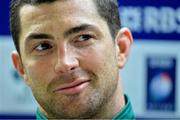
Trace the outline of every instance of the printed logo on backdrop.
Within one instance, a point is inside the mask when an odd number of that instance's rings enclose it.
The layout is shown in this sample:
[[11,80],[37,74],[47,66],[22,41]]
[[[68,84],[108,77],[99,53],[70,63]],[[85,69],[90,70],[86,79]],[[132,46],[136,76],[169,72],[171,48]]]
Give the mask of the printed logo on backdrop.
[[177,6],[178,2],[180,4],[179,0],[168,1],[164,0],[163,1],[147,0],[126,0],[128,1],[119,0],[119,2],[120,8],[119,8],[122,24],[122,26],[125,26],[130,28],[133,33],[135,39],[147,39],[158,40],[156,39],[163,40],[179,40],[180,42],[180,6]]
[[176,85],[176,58],[174,57],[161,56],[157,57],[151,56],[147,58],[147,90],[146,106],[147,110],[154,111],[152,110],[169,111],[175,111],[176,103],[176,97],[175,99],[176,91],[175,93]]

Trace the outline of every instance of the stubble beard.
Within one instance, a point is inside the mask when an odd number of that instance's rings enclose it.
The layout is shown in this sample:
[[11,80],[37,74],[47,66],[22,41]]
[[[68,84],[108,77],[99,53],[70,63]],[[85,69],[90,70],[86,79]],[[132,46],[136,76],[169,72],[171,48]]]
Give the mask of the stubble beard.
[[[107,66],[100,70],[103,74],[97,77],[94,73],[93,76],[94,74],[93,78],[91,75],[92,80],[90,81],[93,82],[86,90],[79,94],[68,96],[61,96],[63,95],[43,97],[42,95],[44,95],[42,93],[38,93],[35,91],[38,94],[34,94],[34,95],[39,103],[48,114],[48,118],[61,119],[83,119],[100,118],[105,119],[101,114],[105,107],[103,106],[107,106],[108,103],[113,101],[112,98],[116,95],[114,95],[118,85],[118,77],[119,71],[118,73],[118,67],[117,70],[113,70],[115,66],[114,65],[110,66],[106,64],[104,65]],[[109,70],[111,71],[107,71],[107,69]],[[92,85],[96,84],[95,86]],[[108,108],[111,109],[113,108]]]
[[[45,106],[44,107],[48,114],[49,113],[50,113],[48,117],[49,118],[62,119],[86,119],[97,118],[97,114],[99,114],[99,112],[102,112],[102,108],[108,103],[114,94],[117,87],[118,86],[114,84],[112,88],[111,84],[110,86],[105,85],[100,89],[89,89],[90,92],[87,92],[83,94],[77,94],[77,95],[62,97],[63,96],[55,97],[50,97],[53,99],[49,99],[48,102],[42,104],[41,106]],[[76,104],[73,104],[72,106],[68,106],[67,108],[67,103],[71,103],[71,101]],[[82,97],[80,97],[80,95],[84,96]],[[77,101],[77,103],[76,103],[73,101]],[[46,101],[44,100],[43,100],[44,102]],[[108,88],[110,89],[107,89]],[[79,99],[80,98],[82,99]]]
[[[48,106],[49,109],[51,109],[52,118],[54,118],[61,119],[59,118],[68,119],[79,119],[79,118],[83,119],[87,118],[85,119],[91,118],[96,115],[97,111],[99,111],[98,108],[99,110],[104,103],[105,99],[105,98],[95,90],[88,95],[88,96],[83,98],[83,100],[77,100],[79,99],[79,95],[77,95],[71,96],[67,98],[70,101],[77,101],[77,103],[75,103],[71,106],[67,106],[61,101],[55,101],[51,102]],[[54,106],[54,108],[51,107]],[[66,100],[65,102],[67,102]]]

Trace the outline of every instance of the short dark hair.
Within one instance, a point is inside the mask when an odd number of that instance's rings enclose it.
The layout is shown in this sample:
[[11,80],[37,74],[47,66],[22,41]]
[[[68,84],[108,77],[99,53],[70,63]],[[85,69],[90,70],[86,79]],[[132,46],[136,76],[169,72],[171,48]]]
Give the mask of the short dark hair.
[[[120,19],[119,15],[118,4],[117,0],[93,0],[96,6],[97,10],[99,14],[107,23],[111,33],[111,34],[114,39],[118,31],[121,26]],[[11,0],[10,13],[10,25],[12,37],[17,51],[20,53],[19,42],[19,36],[21,31],[20,18],[19,14],[20,8],[24,5],[29,4],[34,5],[38,5],[44,3],[51,3],[56,1],[58,0]]]

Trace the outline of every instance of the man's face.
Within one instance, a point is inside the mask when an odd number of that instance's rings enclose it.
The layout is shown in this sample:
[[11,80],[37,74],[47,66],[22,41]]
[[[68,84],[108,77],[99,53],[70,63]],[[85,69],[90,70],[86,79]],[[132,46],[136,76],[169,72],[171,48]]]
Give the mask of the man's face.
[[63,1],[58,1],[48,4],[41,4],[37,6],[25,5],[20,10],[21,25],[20,46],[21,58],[24,72],[23,77],[31,88],[36,99],[42,108],[46,111],[48,116],[59,118],[89,118],[98,113],[104,105],[111,101],[117,88],[118,80],[118,68],[117,51],[115,43],[113,40],[106,22],[99,16],[94,4],[92,0],[61,0]]

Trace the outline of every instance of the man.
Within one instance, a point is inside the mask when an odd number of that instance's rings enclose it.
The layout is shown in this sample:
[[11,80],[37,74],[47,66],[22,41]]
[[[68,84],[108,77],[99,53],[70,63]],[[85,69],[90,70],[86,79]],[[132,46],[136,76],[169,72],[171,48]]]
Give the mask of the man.
[[120,28],[120,23],[118,13],[118,5],[116,0],[13,0],[11,4],[11,29],[13,38],[17,51],[12,53],[12,60],[16,69],[31,89],[33,94],[39,105],[36,115],[38,119],[52,119],[50,118],[65,119],[69,118],[72,119],[84,118],[93,119],[125,119],[123,118],[133,119],[134,116],[129,99],[123,92],[122,87],[122,80],[119,74],[119,69],[123,68],[126,62],[130,47],[133,41],[130,31],[126,28]]

